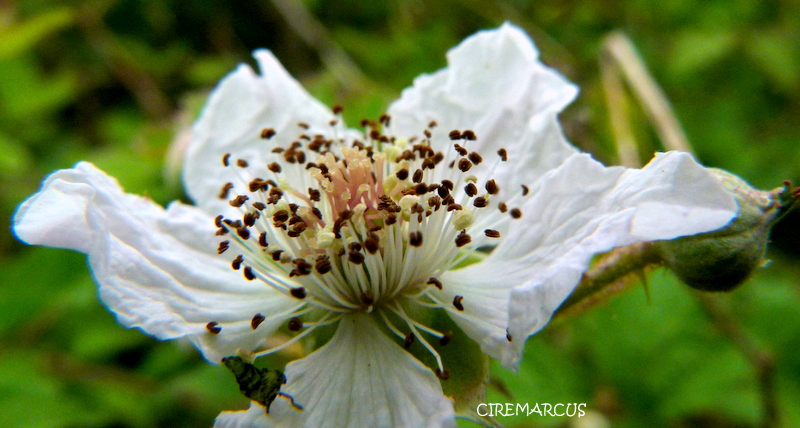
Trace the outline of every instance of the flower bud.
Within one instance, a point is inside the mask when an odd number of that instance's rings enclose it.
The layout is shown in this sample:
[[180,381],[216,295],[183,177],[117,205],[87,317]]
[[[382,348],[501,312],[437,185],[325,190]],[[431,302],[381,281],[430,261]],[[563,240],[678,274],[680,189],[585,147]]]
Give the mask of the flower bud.
[[710,169],[719,181],[723,188],[734,195],[739,208],[736,218],[723,228],[710,232],[657,243],[660,248],[665,265],[673,270],[683,282],[693,288],[706,291],[728,291],[732,290],[747,280],[756,269],[765,263],[765,256],[770,230],[775,221],[789,210],[798,197],[797,190],[787,181],[784,187],[769,192],[757,190],[737,176],[719,169]]

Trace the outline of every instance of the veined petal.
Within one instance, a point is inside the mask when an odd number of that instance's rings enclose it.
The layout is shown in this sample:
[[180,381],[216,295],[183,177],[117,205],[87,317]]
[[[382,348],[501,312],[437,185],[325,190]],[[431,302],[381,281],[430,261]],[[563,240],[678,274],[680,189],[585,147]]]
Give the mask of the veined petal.
[[430,75],[423,75],[415,79],[413,86],[403,91],[401,98],[390,106],[388,112],[392,117],[391,129],[394,134],[403,137],[403,133],[420,134],[433,119],[439,124],[433,130],[432,144],[435,150],[446,149],[440,145],[449,142],[448,133],[452,130],[473,130],[477,135],[477,141],[467,143],[466,148],[484,153],[493,153],[506,145],[518,145],[523,153],[534,144],[546,147],[548,153],[560,153],[564,158],[576,150],[562,139],[532,139],[525,135],[530,121],[538,115],[556,115],[577,95],[577,88],[559,74],[538,61],[538,52],[529,37],[517,27],[507,23],[495,30],[482,31],[470,37],[448,53],[448,67]]
[[[270,150],[277,145],[287,146],[303,132],[309,135],[321,134],[331,137],[333,129],[329,123],[335,117],[329,109],[310,95],[282,66],[270,51],[258,50],[254,54],[260,69],[260,76],[247,65],[241,65],[221,82],[213,92],[200,118],[193,128],[192,142],[187,149],[183,172],[184,183],[188,193],[197,205],[215,214],[233,212],[226,200],[217,198],[220,187],[227,182],[238,184],[241,180],[235,167],[225,168],[221,160],[226,153],[232,153],[231,163],[243,159],[262,168],[265,178],[270,178],[266,165],[281,158]],[[291,180],[299,188],[303,189],[312,183],[303,169],[304,165],[296,165],[296,171],[288,167],[283,175],[295,173]],[[261,130],[270,127],[277,133],[268,141],[261,138]],[[304,130],[299,127],[300,123],[307,124],[309,128]]]
[[[526,268],[528,281],[515,285],[510,294],[509,317],[509,333],[515,338],[524,338],[542,328],[557,308],[572,291],[588,267],[593,255],[636,242],[673,238],[710,231],[724,226],[735,216],[737,208],[732,196],[723,191],[715,179],[688,154],[672,152],[659,155],[642,170],[631,170],[620,167],[606,168],[586,155],[574,155],[561,167],[544,178],[541,185],[531,190],[531,196],[522,207],[522,218],[510,223],[509,233],[516,239],[503,241],[488,258],[479,264],[513,261]],[[504,287],[506,279],[500,276],[487,279],[486,287]],[[502,358],[503,365],[514,368],[520,358],[517,354],[512,358]]]
[[[72,169],[55,172],[45,181],[41,190],[22,205],[15,216],[14,229],[19,238],[28,243],[76,250],[87,254],[102,300],[116,315],[119,322],[128,327],[137,327],[160,339],[187,337],[198,346],[209,361],[218,363],[222,357],[234,354],[237,348],[251,350],[257,348],[285,318],[270,316],[254,331],[249,323],[256,313],[277,314],[291,310],[293,302],[270,289],[248,281],[232,270],[224,258],[216,254],[213,219],[198,209],[175,202],[165,210],[148,199],[124,193],[116,181],[92,165],[84,162]],[[205,326],[212,321],[218,322],[223,331],[213,335]]]
[[305,408],[302,412],[292,408],[288,401],[280,398],[273,402],[268,417],[263,406],[254,406],[261,411],[225,412],[218,417],[215,426],[219,428],[244,427],[331,427],[339,428],[372,427],[455,427],[452,402],[444,396],[439,382],[432,371],[391,341],[378,327],[370,316],[365,314],[353,314],[343,318],[330,342],[304,359],[290,363],[286,369],[287,385],[282,390]]

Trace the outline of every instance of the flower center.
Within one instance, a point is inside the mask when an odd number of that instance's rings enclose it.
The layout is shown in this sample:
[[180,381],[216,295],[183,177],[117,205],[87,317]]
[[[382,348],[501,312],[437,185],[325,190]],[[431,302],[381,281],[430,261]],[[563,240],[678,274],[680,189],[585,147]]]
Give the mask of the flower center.
[[[431,146],[433,122],[424,131],[424,138],[396,139],[389,132],[390,117],[383,115],[379,122],[361,121],[366,130],[362,138],[346,141],[337,120],[331,121],[333,139],[321,134],[308,136],[306,123],[298,124],[301,133],[289,146],[271,148],[279,159],[265,166],[251,166],[247,160],[223,156],[223,165],[237,169],[241,183],[224,183],[219,196],[241,211],[241,219],[216,218],[217,235],[230,237],[219,244],[218,253],[233,252],[232,269],[241,270],[247,280],[259,280],[299,302],[288,315],[290,331],[306,330],[288,342],[294,342],[318,326],[336,322],[344,313],[376,311],[390,331],[403,338],[407,348],[422,331],[446,343],[450,336],[424,326],[406,314],[411,305],[445,309],[456,314],[463,313],[465,304],[461,295],[448,302],[442,301],[440,276],[464,260],[477,249],[470,234],[482,212],[505,213],[509,210],[505,203],[489,203],[501,188],[493,179],[481,183],[467,172],[484,160],[480,154],[464,147],[478,138],[472,130],[449,132],[452,150],[437,152]],[[437,357],[440,377],[446,374],[437,353],[423,338],[422,343]],[[491,240],[501,237],[497,230],[485,229],[479,233]],[[277,133],[269,128],[263,130],[260,137],[270,141]],[[507,155],[501,148],[493,163],[505,162]],[[257,313],[252,324],[254,330],[266,317]],[[402,319],[408,334],[393,324]],[[216,322],[208,331],[217,334],[221,328]],[[517,208],[509,212],[514,219],[522,215]],[[253,170],[266,175],[252,175]],[[277,347],[260,354],[277,351]]]

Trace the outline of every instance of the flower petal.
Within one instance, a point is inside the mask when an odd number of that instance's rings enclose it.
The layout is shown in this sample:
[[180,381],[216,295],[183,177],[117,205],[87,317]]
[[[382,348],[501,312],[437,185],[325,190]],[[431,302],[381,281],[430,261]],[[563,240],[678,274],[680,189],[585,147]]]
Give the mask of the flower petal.
[[[556,72],[538,62],[538,53],[529,37],[519,28],[507,23],[495,30],[482,31],[470,37],[448,53],[448,67],[430,75],[423,75],[415,79],[413,86],[403,91],[401,98],[390,106],[388,112],[392,117],[391,130],[396,136],[407,137],[421,133],[433,119],[439,124],[433,130],[432,144],[435,150],[445,150],[450,141],[447,134],[452,130],[472,130],[477,134],[478,140],[464,143],[470,151],[476,150],[485,156],[494,154],[501,147],[514,145],[519,153],[525,153],[532,145],[542,145],[542,151],[552,156],[558,154],[564,158],[576,151],[563,138],[533,139],[528,133],[531,120],[541,115],[553,117],[575,98],[578,89]],[[535,127],[541,127],[545,120],[541,117]]]
[[[271,178],[266,168],[268,164],[281,158],[270,150],[277,145],[286,147],[302,133],[330,135],[333,129],[329,123],[335,117],[329,109],[306,92],[298,82],[288,74],[271,52],[261,49],[253,54],[258,62],[261,74],[257,75],[249,66],[243,64],[221,81],[212,94],[200,118],[193,128],[192,141],[187,150],[183,173],[184,183],[188,193],[198,206],[214,214],[227,212],[231,210],[226,201],[217,197],[220,188],[225,182],[241,183],[236,167],[225,168],[221,161],[223,154],[231,153],[233,161],[241,158],[256,166],[263,178]],[[296,165],[296,168],[285,168],[282,177],[289,179],[286,175],[294,173],[290,180],[297,188],[304,189],[311,179],[303,170],[304,165]],[[266,128],[273,128],[277,135],[268,141],[261,138],[261,131]],[[302,122],[309,125],[310,129],[304,130],[297,125]]]
[[239,427],[370,427],[428,427],[455,426],[452,402],[443,395],[441,386],[433,372],[389,339],[368,314],[353,314],[342,319],[330,342],[304,359],[289,364],[286,369],[287,384],[284,391],[305,408],[302,412],[291,407],[287,400],[279,399],[272,404],[269,417],[265,415],[263,407],[258,406],[262,412],[225,412],[219,416],[215,426],[220,428]]
[[[508,297],[509,333],[516,341],[504,341],[497,333],[497,322],[500,316],[495,309],[477,309],[479,314],[496,313],[482,325],[479,317],[464,331],[495,331],[489,338],[495,345],[482,343],[489,353],[511,369],[519,362],[523,339],[541,329],[578,283],[594,255],[635,242],[674,238],[718,229],[728,223],[736,213],[737,208],[732,196],[723,190],[711,174],[685,153],[672,152],[659,155],[642,170],[629,170],[619,167],[606,168],[586,155],[574,155],[560,168],[549,173],[521,206],[523,218],[511,222],[508,233],[515,238],[503,240],[486,260],[466,268],[452,288],[455,294],[478,286],[469,277],[481,278],[481,286],[501,290],[513,286]],[[498,272],[497,266],[505,266],[501,271],[511,272],[508,276],[480,275],[480,268]],[[497,298],[495,304],[502,304],[502,299]]]
[[[129,327],[137,327],[162,340],[187,336],[200,349],[209,361],[218,363],[222,357],[234,354],[237,348],[251,350],[258,347],[286,317],[276,316],[292,309],[292,301],[260,283],[249,282],[232,270],[225,258],[216,254],[217,239],[214,235],[213,219],[198,209],[175,202],[165,210],[148,199],[124,193],[116,181],[92,165],[84,162],[72,169],[55,172],[45,181],[40,191],[25,202],[15,215],[14,229],[18,237],[26,243],[71,249],[86,253],[103,302],[115,313],[120,323]],[[251,317],[260,312],[272,315],[254,331],[250,325]],[[214,336],[206,328],[206,323],[217,321],[223,330]]]

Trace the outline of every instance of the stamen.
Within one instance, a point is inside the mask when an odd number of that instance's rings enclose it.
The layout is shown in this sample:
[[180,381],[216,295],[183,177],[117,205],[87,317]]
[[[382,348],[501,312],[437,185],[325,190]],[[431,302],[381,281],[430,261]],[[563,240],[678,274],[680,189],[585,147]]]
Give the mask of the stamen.
[[270,139],[274,136],[276,135],[276,131],[272,128],[266,128],[261,130],[261,138],[264,139]]
[[216,321],[212,321],[208,323],[207,322],[206,328],[209,332],[215,335],[219,334],[220,333],[222,329]]
[[259,325],[263,322],[264,322],[266,318],[262,315],[262,314],[258,313],[252,318],[251,322],[251,326],[253,330],[256,330]]
[[463,299],[463,296],[457,295],[456,294],[453,301],[453,305],[456,309],[460,311],[464,311],[464,308],[462,303]]

